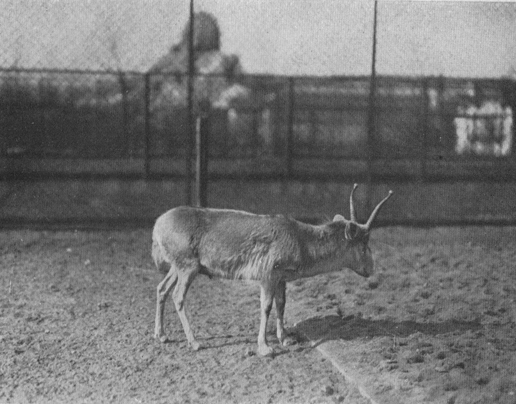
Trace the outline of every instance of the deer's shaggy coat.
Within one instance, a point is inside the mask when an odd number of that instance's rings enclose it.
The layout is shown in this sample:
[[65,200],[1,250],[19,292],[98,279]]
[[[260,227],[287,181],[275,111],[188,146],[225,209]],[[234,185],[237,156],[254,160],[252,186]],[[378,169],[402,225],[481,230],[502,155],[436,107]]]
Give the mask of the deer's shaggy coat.
[[312,226],[281,215],[257,215],[241,211],[178,207],[167,212],[158,219],[154,228],[152,252],[155,263],[162,272],[168,272],[173,261],[180,267],[186,261],[196,260],[200,263],[199,273],[211,276],[232,279],[264,280],[276,274],[287,279],[308,276],[342,268],[328,268],[329,261],[339,262],[345,240],[345,221],[336,221],[320,226]]

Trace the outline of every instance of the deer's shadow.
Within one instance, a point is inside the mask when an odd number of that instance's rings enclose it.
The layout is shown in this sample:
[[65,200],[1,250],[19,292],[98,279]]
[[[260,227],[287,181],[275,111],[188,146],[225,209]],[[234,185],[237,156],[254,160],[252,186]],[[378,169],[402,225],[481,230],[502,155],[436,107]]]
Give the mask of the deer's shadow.
[[349,341],[363,338],[384,337],[396,337],[400,338],[407,337],[418,332],[429,336],[433,336],[453,332],[463,332],[469,330],[477,330],[482,328],[480,321],[470,321],[448,320],[443,322],[429,323],[424,323],[413,321],[373,320],[353,316],[341,317],[337,315],[328,315],[326,316],[309,318],[298,323],[289,330],[293,333],[317,342],[317,345],[330,340],[345,340]]
[[[341,317],[337,315],[316,316],[304,320],[291,327],[286,331],[305,349],[312,349],[325,342],[333,340],[339,340],[350,341],[376,337],[392,337],[403,338],[419,332],[428,336],[432,336],[454,332],[474,331],[482,328],[480,321],[461,321],[452,319],[443,322],[427,323],[412,321],[372,320],[354,316]],[[242,333],[198,336],[197,341],[201,342],[202,350],[244,345],[255,345],[257,333]],[[275,330],[268,329],[269,342],[275,346]],[[181,338],[167,340],[167,344],[186,343],[186,339]],[[316,342],[308,348],[302,342],[307,339]],[[288,352],[288,349],[278,351],[276,355]]]

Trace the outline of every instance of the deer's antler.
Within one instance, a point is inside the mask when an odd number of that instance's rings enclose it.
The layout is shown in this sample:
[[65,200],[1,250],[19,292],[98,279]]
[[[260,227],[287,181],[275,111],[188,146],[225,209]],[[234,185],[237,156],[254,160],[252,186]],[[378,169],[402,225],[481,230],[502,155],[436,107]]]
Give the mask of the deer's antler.
[[366,224],[364,225],[363,226],[364,230],[369,231],[371,228],[372,224],[374,221],[380,210],[380,209],[385,202],[392,196],[393,192],[394,191],[390,190],[388,195],[382,200],[379,202],[371,214]]

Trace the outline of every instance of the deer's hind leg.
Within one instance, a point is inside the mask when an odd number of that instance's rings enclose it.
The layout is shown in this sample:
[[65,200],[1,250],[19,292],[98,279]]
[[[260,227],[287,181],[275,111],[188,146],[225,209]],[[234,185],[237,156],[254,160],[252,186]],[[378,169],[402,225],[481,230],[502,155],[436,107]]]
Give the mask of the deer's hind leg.
[[190,326],[188,316],[185,305],[185,297],[192,282],[200,270],[199,262],[193,261],[183,266],[177,271],[178,279],[177,284],[172,294],[173,300],[189,344],[191,348],[195,351],[200,348],[200,344],[195,339],[194,334]]
[[277,316],[277,337],[280,343],[284,346],[295,344],[295,339],[288,337],[285,331],[284,326],[284,313],[286,302],[286,281],[280,281],[276,287],[276,291],[274,296],[274,300],[276,308]]
[[[157,288],[157,304],[156,309],[155,328],[154,337],[162,342],[166,342],[167,338],[164,332],[163,321],[165,305],[166,300],[169,294],[173,287],[177,284],[178,278],[177,270],[175,265],[171,265],[169,270],[164,279],[159,284]],[[164,263],[160,263],[161,266]]]

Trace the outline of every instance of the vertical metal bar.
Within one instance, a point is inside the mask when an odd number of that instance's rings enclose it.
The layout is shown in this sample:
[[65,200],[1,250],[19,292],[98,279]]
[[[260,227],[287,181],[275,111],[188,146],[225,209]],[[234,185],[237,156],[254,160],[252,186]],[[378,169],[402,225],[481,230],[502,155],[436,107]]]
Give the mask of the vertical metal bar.
[[[370,189],[372,185],[373,169],[373,164],[375,156],[376,129],[376,83],[376,57],[377,35],[377,13],[378,1],[375,0],[374,5],[373,36],[371,73],[370,80],[369,106],[368,115],[368,137],[367,142],[368,146],[367,151],[367,176],[368,188]],[[372,209],[371,192],[368,192],[368,197],[366,203],[369,212]]]
[[207,167],[208,163],[208,142],[207,142],[209,130],[209,120],[208,116],[203,114],[202,116],[198,116],[196,122],[196,206],[201,207],[207,207],[207,201],[208,173]]
[[195,199],[195,203],[198,208],[203,206],[201,199],[202,199],[202,188],[201,184],[202,180],[202,150],[203,146],[202,141],[202,131],[201,133],[202,117],[197,115],[196,124],[196,159],[195,182],[195,193],[196,197]]
[[252,116],[252,134],[251,145],[253,157],[257,157],[260,153],[260,144],[259,127],[261,110],[257,108],[253,107],[251,110]]
[[422,126],[420,132],[421,132],[420,145],[420,181],[425,181],[427,172],[426,168],[427,152],[427,140],[429,128],[430,110],[430,104],[428,91],[429,89],[429,82],[428,78],[425,78],[422,83],[422,120],[421,124]]
[[145,178],[148,178],[150,173],[150,74],[146,73],[144,76],[145,93],[144,94],[144,174]]
[[194,107],[194,82],[195,76],[194,41],[194,0],[190,0],[190,20],[189,29],[188,52],[188,71],[187,92],[188,126],[188,139],[186,147],[186,154],[185,158],[186,164],[186,205],[192,205],[192,179],[193,175],[192,170],[192,157],[195,146],[195,118],[193,109]]
[[285,168],[286,174],[289,178],[292,173],[293,142],[294,136],[294,121],[295,99],[295,81],[293,77],[288,78],[288,121],[287,136],[285,144]]
[[[39,135],[39,142],[37,142],[36,153],[44,158],[44,148],[42,142],[46,141],[46,117],[45,108],[47,104],[50,100],[47,99],[45,91],[45,86],[42,82],[41,77],[38,82],[38,98],[39,124],[40,128]],[[0,145],[0,151],[1,149],[1,143]]]
[[127,158],[130,154],[130,147],[131,140],[129,135],[128,124],[129,116],[128,112],[127,87],[127,82],[124,71],[118,70],[117,76],[119,82],[121,98],[122,118],[122,133],[119,139],[121,140],[120,149],[122,155],[119,157]]
[[[516,83],[514,80],[510,80],[509,87],[509,91],[507,103],[504,107],[508,106],[512,109],[513,119],[516,112]],[[513,123],[512,128],[512,137],[513,139],[511,150],[509,153],[513,160],[516,155],[516,143],[514,139],[516,136],[516,124]],[[509,135],[511,134],[506,134]]]
[[[446,116],[443,106],[444,95],[446,87],[444,76],[440,75],[438,79],[437,86],[438,89],[437,94],[437,113],[438,127],[439,133],[436,135],[439,140],[438,144],[439,150],[439,154],[444,154],[444,150],[448,150],[448,143],[449,143],[447,139],[450,135],[446,133],[446,129],[443,130]],[[446,143],[443,148],[443,144],[442,138]]]

